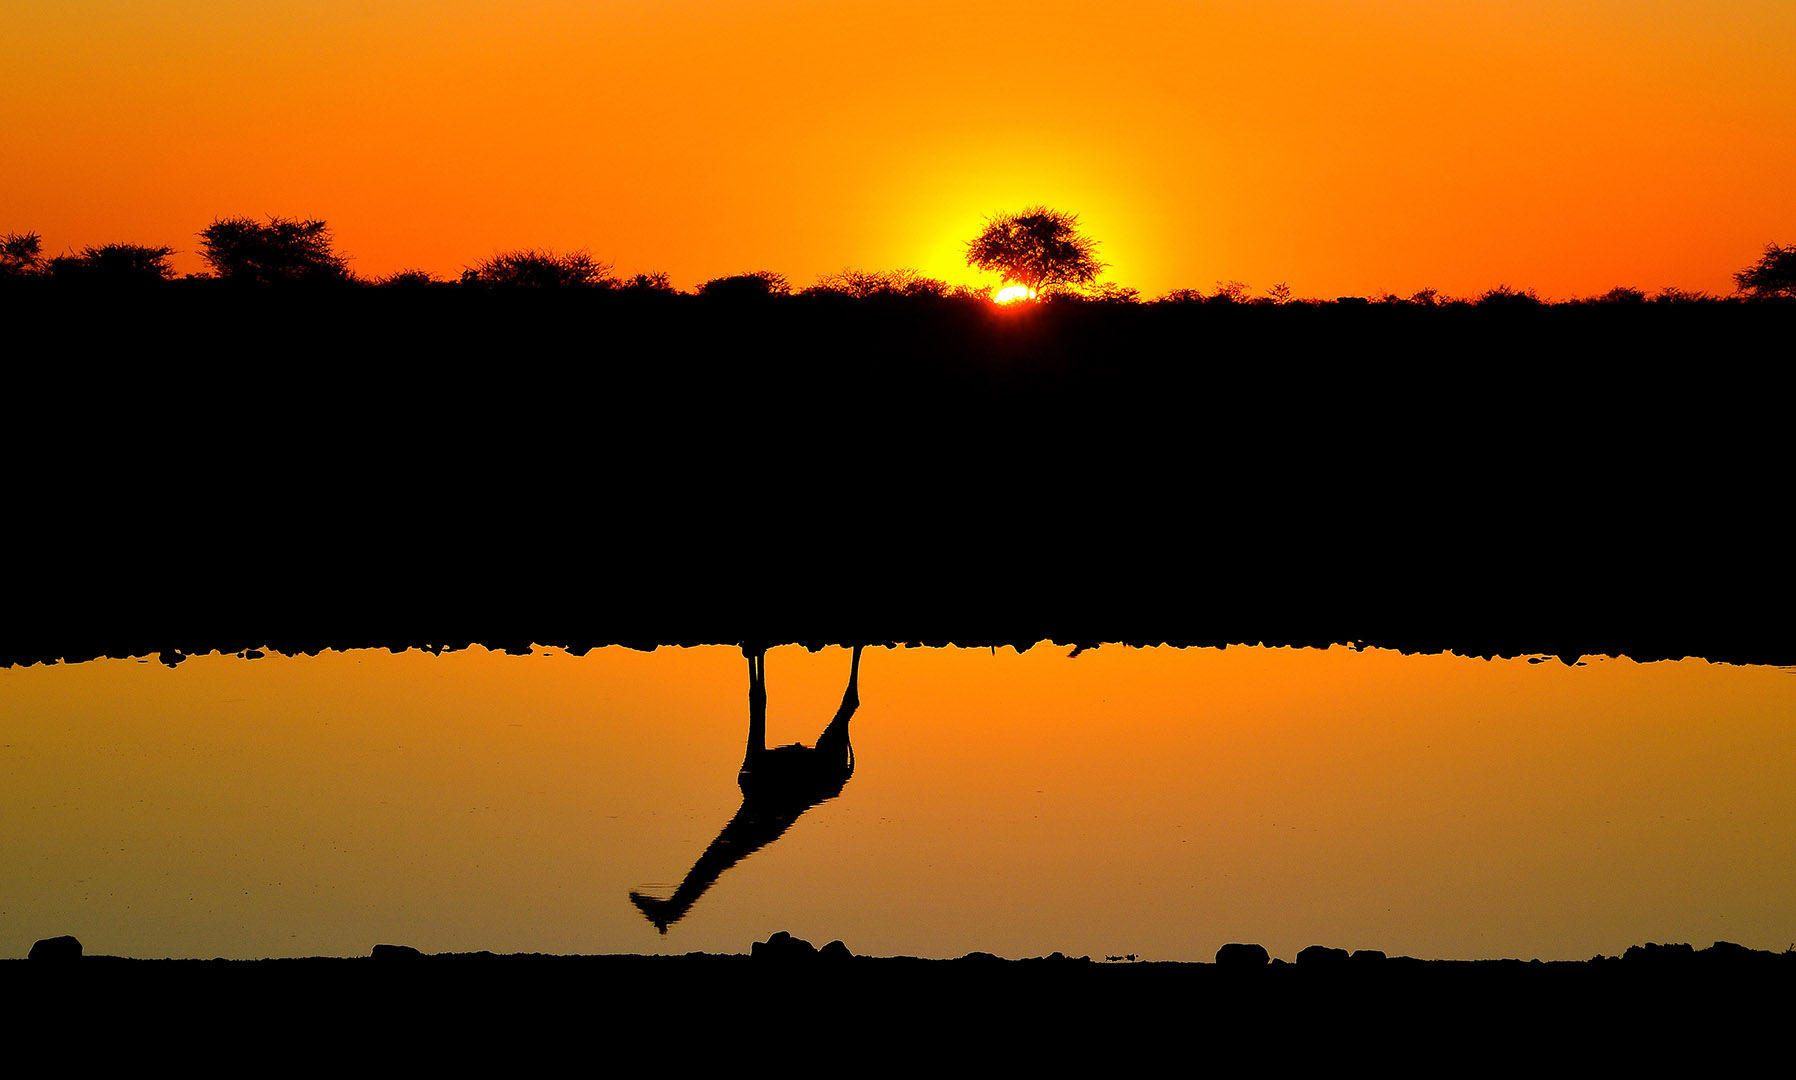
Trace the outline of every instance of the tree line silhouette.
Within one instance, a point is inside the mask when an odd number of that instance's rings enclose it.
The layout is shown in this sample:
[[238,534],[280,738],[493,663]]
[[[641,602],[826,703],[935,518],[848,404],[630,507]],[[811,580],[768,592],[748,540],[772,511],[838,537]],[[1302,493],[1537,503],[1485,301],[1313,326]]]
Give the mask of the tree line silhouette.
[[[1796,298],[1796,247],[1768,244],[1759,260],[1735,273],[1736,293],[1728,297],[1670,287],[1652,293],[1621,286],[1599,295],[1557,302],[1543,299],[1534,290],[1498,285],[1472,297],[1450,297],[1428,288],[1404,296],[1388,292],[1369,297],[1300,298],[1282,281],[1257,296],[1241,281],[1218,281],[1210,291],[1179,287],[1146,302],[1136,289],[1097,280],[1105,265],[1095,258],[1095,242],[1077,234],[1077,217],[1040,206],[991,218],[965,250],[968,266],[1000,275],[1000,284],[1024,286],[1032,299],[1055,303],[1143,304],[1274,307],[1336,305],[1523,308],[1556,305],[1685,303]],[[323,220],[273,216],[264,221],[243,217],[219,218],[197,233],[208,273],[186,275],[180,280],[215,280],[258,285],[325,285],[407,289],[457,287],[505,289],[606,291],[640,295],[680,295],[666,273],[640,273],[625,277],[586,250],[521,249],[501,252],[464,269],[458,280],[447,281],[421,269],[407,269],[369,280],[355,275]],[[171,247],[110,243],[45,258],[39,233],[0,234],[0,281],[32,278],[91,285],[145,285],[176,282]],[[707,279],[694,290],[694,295],[727,299],[816,298],[993,300],[992,286],[955,285],[902,268],[888,271],[845,269],[798,289],[783,275],[765,270]]]

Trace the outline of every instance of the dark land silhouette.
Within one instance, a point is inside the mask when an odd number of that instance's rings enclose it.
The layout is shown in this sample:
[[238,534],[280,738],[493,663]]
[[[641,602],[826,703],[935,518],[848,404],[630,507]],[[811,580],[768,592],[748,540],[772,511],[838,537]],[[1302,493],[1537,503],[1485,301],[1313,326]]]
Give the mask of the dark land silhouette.
[[1789,301],[1427,304],[1058,301],[1013,311],[947,296],[678,294],[658,289],[498,289],[424,283],[373,289],[329,281],[258,287],[229,279],[106,288],[29,275],[0,283],[9,322],[7,615],[0,623],[0,662],[336,648],[784,642],[1358,644],[1416,651],[1796,663],[1784,514],[1792,376],[1778,349],[1796,314]]
[[245,961],[137,960],[90,954],[74,961],[0,960],[0,984],[15,990],[12,1014],[24,1046],[79,1048],[84,1061],[133,1063],[175,1045],[252,1061],[369,1061],[464,1067],[579,1054],[675,1056],[682,1064],[740,1066],[747,1047],[779,1064],[857,1061],[937,1067],[945,1060],[982,1067],[1110,1068],[1130,1059],[1227,1068],[1335,1068],[1375,1060],[1385,1069],[1699,1067],[1730,1073],[1761,1067],[1778,1052],[1795,956],[1730,947],[1644,946],[1584,962],[1426,961],[1361,953],[1345,961],[1250,964],[1101,963],[1058,955],[1010,961],[979,953],[952,960],[857,956],[775,935],[739,955],[557,957],[482,953],[429,956],[390,946],[360,958]]
[[853,645],[850,673],[841,705],[813,745],[791,744],[770,748],[766,746],[765,647],[750,645],[742,647],[749,664],[749,722],[745,757],[737,779],[743,794],[742,805],[668,898],[660,898],[635,890],[629,899],[662,934],[683,917],[726,870],[778,838],[809,809],[840,794],[854,770],[854,755],[849,739],[849,723],[858,705],[858,672],[863,646]]

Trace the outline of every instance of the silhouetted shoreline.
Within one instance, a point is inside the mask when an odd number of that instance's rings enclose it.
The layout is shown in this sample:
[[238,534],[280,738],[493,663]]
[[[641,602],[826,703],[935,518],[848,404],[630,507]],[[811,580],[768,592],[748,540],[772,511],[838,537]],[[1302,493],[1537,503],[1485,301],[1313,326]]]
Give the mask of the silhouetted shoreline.
[[[1287,968],[1317,976],[1369,975],[1399,971],[1586,969],[1643,972],[1775,973],[1796,978],[1796,947],[1782,951],[1754,949],[1721,940],[1702,948],[1688,943],[1647,943],[1632,945],[1614,955],[1598,954],[1586,960],[1426,959],[1368,949],[1348,949],[1318,944],[1301,949],[1295,957],[1272,956],[1253,944],[1244,948],[1261,952],[1258,959],[1220,956],[1214,961],[1170,961],[1132,956],[1069,956],[1059,952],[1031,957],[1002,957],[978,950],[959,957],[874,956],[857,954],[838,941],[822,947],[780,931],[740,953],[630,954],[568,954],[471,952],[431,954],[403,945],[377,944],[368,955],[349,957],[317,956],[255,959],[141,958],[75,951],[26,961],[0,959],[0,964],[30,963],[52,967],[77,963],[92,969],[152,968],[193,969],[253,966],[288,967],[377,964],[569,963],[661,964],[698,963],[722,966],[751,962],[767,972],[815,972],[850,963],[898,968],[963,967],[971,970],[1013,968],[1059,969],[1088,968],[1148,970],[1225,971],[1240,977]],[[1222,953],[1242,949],[1240,945],[1225,945]],[[62,938],[43,941],[40,945],[73,940]]]
[[432,1058],[528,1054],[572,1040],[597,1039],[593,1052],[638,1051],[739,1063],[746,1049],[795,1064],[813,1056],[950,1056],[958,1060],[1099,1060],[1156,1051],[1202,1061],[1317,1060],[1373,1054],[1400,1065],[1417,1054],[1600,1061],[1701,1056],[1714,1063],[1774,1036],[1788,999],[1796,953],[1651,945],[1585,962],[1358,960],[1237,967],[1188,963],[1104,963],[1060,957],[1008,960],[977,954],[952,960],[811,955],[572,956],[461,954],[247,961],[139,960],[93,956],[70,962],[0,961],[0,979],[29,995],[24,1009],[44,1033],[92,1024],[116,1033],[132,1053],[146,1049],[129,1038],[203,1028],[206,1048]]

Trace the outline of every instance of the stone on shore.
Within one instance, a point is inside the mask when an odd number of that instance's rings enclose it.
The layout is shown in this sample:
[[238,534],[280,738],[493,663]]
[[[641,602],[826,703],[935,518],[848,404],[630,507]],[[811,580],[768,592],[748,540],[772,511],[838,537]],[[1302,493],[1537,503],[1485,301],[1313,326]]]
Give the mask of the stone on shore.
[[818,955],[818,949],[806,940],[796,938],[785,931],[774,932],[767,941],[754,943],[751,948],[751,957],[758,959],[778,961],[803,961],[813,959]]
[[43,939],[34,943],[28,954],[28,959],[65,960],[80,958],[83,954],[82,944],[75,937],[67,935]]
[[1301,950],[1297,955],[1296,960],[1299,965],[1319,967],[1323,967],[1345,963],[1351,958],[1347,950],[1319,945],[1312,945]]
[[842,961],[852,959],[852,953],[842,941],[838,939],[827,943],[819,952],[819,958],[828,961]]
[[1220,947],[1215,956],[1217,966],[1235,968],[1260,967],[1268,964],[1270,960],[1269,952],[1262,945],[1251,943],[1228,943]]

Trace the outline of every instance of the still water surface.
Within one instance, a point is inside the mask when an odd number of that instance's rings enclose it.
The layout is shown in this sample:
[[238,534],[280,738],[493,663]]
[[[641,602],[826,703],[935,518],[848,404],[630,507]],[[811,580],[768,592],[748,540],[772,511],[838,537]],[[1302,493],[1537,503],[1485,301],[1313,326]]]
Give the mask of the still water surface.
[[[1581,666],[1345,650],[1099,648],[1076,657],[1046,645],[1030,650],[868,649],[861,664],[852,779],[770,843],[728,869],[663,936],[629,895],[668,896],[736,812],[747,722],[747,667],[739,650],[718,648],[509,656],[484,652],[191,658],[174,669],[140,660],[0,670],[0,956],[22,956],[36,938],[73,932],[91,952],[153,957],[361,955],[379,941],[441,951],[594,953],[740,951],[778,929],[870,954],[1135,955],[1156,959],[1209,959],[1225,941],[1257,941],[1287,959],[1312,942],[1422,956],[1579,959],[1646,941],[1732,942],[1783,950],[1796,936],[1796,676],[1786,669],[1594,659]],[[768,743],[814,742],[842,699],[849,651],[784,647],[767,654]]]

